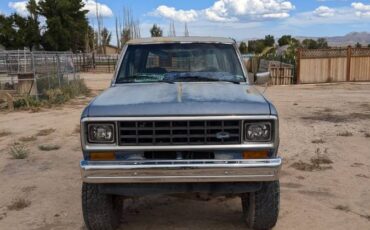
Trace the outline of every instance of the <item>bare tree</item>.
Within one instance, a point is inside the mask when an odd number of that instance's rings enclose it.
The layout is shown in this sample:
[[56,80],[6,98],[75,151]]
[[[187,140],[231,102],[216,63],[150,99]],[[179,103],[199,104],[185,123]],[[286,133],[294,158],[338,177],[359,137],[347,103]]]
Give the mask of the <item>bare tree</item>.
[[98,52],[101,52],[102,43],[101,38],[101,30],[103,26],[103,18],[100,12],[100,7],[96,2],[96,14],[97,24],[98,30],[96,34],[97,34],[97,42]]
[[184,35],[185,37],[189,37],[189,32],[187,22],[185,22],[185,30]]
[[123,10],[123,24],[122,22],[123,27],[121,29],[121,46],[123,46],[127,41],[131,39],[139,38],[141,37],[140,28],[140,21],[135,19],[133,15],[132,11],[130,8],[124,7]]
[[115,29],[117,44],[117,48],[120,49],[120,35],[121,33],[119,29],[119,20],[117,16],[115,18]]
[[175,24],[173,20],[171,20],[169,30],[168,36],[171,37],[176,37]]

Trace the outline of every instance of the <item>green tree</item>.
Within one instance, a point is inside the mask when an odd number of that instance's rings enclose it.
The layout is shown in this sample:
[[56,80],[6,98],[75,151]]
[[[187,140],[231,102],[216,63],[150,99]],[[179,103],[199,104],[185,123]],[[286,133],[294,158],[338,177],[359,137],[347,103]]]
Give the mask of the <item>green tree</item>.
[[151,36],[152,37],[162,37],[163,35],[163,31],[160,27],[155,24],[154,24],[150,30]]
[[368,44],[368,48],[370,48],[370,44]]
[[278,41],[278,43],[280,47],[283,46],[288,45],[290,44],[292,40],[292,36],[290,35],[283,35]]
[[266,47],[270,47],[274,46],[275,42],[274,36],[270,35],[266,35],[264,41],[264,43]]
[[357,42],[355,46],[357,48],[362,48],[362,44],[358,42]]
[[240,53],[244,54],[248,52],[248,48],[245,42],[242,41],[239,46],[239,49]]
[[310,39],[304,39],[302,42],[302,46],[307,49],[316,49],[318,48],[318,44],[316,40]]
[[39,21],[38,19],[39,17],[37,9],[37,4],[35,0],[29,0],[26,7],[29,13],[29,15],[27,18],[27,23],[25,31],[25,38],[26,44],[29,48],[30,50],[34,49],[38,49],[40,48],[41,38],[39,26]]
[[248,52],[252,53],[256,53],[258,54],[262,52],[265,48],[266,47],[265,45],[265,41],[264,39],[260,39],[258,40],[252,40],[248,41]]
[[317,44],[318,48],[329,48],[329,46],[327,40],[324,38],[320,38],[317,40]]
[[88,22],[86,16],[88,11],[83,9],[84,5],[83,0],[41,0],[38,4],[38,13],[46,18],[46,30],[42,37],[42,41],[45,49],[49,50],[64,51],[71,50],[75,52],[81,50],[85,50],[86,35],[88,31]]

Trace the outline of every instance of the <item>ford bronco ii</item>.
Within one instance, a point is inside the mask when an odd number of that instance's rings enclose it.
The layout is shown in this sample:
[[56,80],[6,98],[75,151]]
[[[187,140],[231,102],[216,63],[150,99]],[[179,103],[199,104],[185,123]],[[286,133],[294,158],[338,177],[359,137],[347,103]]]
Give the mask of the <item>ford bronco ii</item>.
[[83,183],[82,190],[82,204],[84,220],[88,229],[115,229],[119,224],[125,198],[157,194],[198,193],[213,195],[232,195],[241,197],[243,218],[250,229],[271,229],[276,223],[279,211],[279,183],[278,178],[282,160],[278,157],[279,135],[278,115],[274,106],[260,94],[248,80],[247,73],[234,40],[221,38],[191,37],[177,37],[175,38],[148,38],[129,41],[123,50],[110,88],[94,99],[81,114],[81,136],[83,159],[80,164]]

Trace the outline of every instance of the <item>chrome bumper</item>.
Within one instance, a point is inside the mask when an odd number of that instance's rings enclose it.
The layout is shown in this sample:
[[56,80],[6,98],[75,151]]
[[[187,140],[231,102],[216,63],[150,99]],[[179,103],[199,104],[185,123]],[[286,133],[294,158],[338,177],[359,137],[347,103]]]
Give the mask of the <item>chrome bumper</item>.
[[164,183],[187,182],[245,182],[268,181],[273,181],[278,179],[282,163],[281,157],[272,159],[254,160],[188,160],[154,161],[108,161],[104,162],[92,161],[81,161],[80,166],[83,181],[87,183]]

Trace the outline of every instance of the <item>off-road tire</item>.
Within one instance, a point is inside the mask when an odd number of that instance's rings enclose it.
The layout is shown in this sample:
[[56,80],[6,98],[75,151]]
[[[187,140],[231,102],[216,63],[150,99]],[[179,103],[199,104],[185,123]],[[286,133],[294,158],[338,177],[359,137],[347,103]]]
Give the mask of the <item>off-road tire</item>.
[[261,189],[256,192],[243,194],[241,197],[243,212],[243,217],[247,225],[250,229],[261,230],[265,230],[273,228],[276,224],[278,217],[279,213],[280,193],[280,188],[279,181],[274,181],[272,182],[264,182]]
[[123,208],[123,201],[121,197],[107,194],[99,193],[99,185],[93,184],[83,183],[82,188],[82,208],[84,221],[87,229],[92,230],[115,230],[119,226]]

